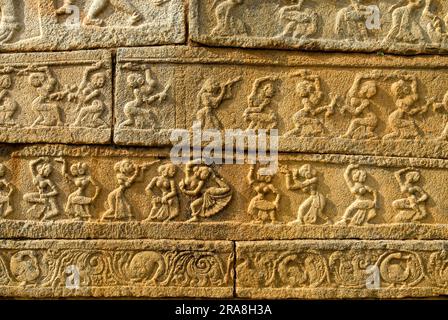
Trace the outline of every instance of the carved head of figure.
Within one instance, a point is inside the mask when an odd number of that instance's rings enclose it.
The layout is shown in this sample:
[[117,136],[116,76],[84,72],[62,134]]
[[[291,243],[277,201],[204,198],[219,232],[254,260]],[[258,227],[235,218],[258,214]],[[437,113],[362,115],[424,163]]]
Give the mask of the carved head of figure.
[[321,101],[323,94],[320,90],[317,89],[315,83],[311,81],[307,80],[302,80],[297,83],[296,87],[296,91],[300,98],[304,99],[308,99],[313,105],[317,105]]
[[361,86],[359,90],[359,96],[360,98],[369,99],[373,98],[377,93],[377,86],[375,81],[365,81]]
[[257,181],[267,183],[265,184],[270,184],[275,176],[268,174],[261,174],[259,170],[257,173]]
[[301,167],[300,167],[298,171],[296,171],[296,176],[298,176],[302,177],[306,179],[310,179],[316,177],[317,173],[309,164],[306,164]]
[[172,178],[175,176],[176,172],[176,168],[173,164],[169,163],[159,167],[158,170],[159,174],[163,176],[163,177]]
[[114,171],[118,174],[116,175],[121,175],[128,176],[128,177],[133,175],[137,169],[135,164],[131,161],[127,159],[126,159],[119,162],[114,165]]
[[396,100],[405,98],[406,97],[412,94],[412,90],[409,84],[407,84],[404,80],[400,80],[398,81],[397,81],[391,85],[391,91],[393,96]]
[[0,164],[0,178],[3,178],[6,174],[6,166],[4,164]]
[[29,81],[30,85],[36,88],[40,88],[41,87],[45,84],[46,77],[43,73],[39,73],[38,72],[34,73],[31,73],[29,77]]
[[201,91],[204,92],[208,93],[212,95],[217,95],[220,93],[221,87],[219,83],[213,79],[209,78],[204,83]]
[[416,8],[419,8],[423,6],[425,2],[424,0],[408,0],[409,1],[408,4],[410,7]]
[[274,85],[272,81],[267,81],[260,87],[260,91],[263,97],[267,98],[271,98],[274,97],[275,93],[275,89]]
[[367,173],[365,170],[361,169],[354,169],[352,172],[352,180],[357,183],[365,183],[365,182],[367,179]]
[[72,165],[70,169],[71,174],[75,177],[78,177],[83,176],[87,174],[88,168],[86,163],[76,163]]
[[50,163],[43,163],[39,165],[38,165],[36,169],[37,169],[37,173],[42,177],[44,178],[48,178],[51,174],[53,169]]
[[144,85],[145,81],[144,77],[141,75],[137,73],[131,73],[127,78],[127,83],[129,87],[133,89],[142,87]]
[[212,172],[212,169],[206,166],[195,166],[193,170],[195,176],[201,180],[204,181],[208,179]]
[[1,76],[0,77],[0,89],[7,89],[11,88],[12,84],[12,80],[10,76],[8,75],[3,75]]
[[405,177],[406,183],[411,184],[417,183],[420,180],[421,176],[420,172],[416,171],[411,171],[407,173],[406,173]]
[[96,73],[92,76],[91,81],[92,85],[95,89],[99,89],[104,87],[106,82],[106,75],[103,73]]

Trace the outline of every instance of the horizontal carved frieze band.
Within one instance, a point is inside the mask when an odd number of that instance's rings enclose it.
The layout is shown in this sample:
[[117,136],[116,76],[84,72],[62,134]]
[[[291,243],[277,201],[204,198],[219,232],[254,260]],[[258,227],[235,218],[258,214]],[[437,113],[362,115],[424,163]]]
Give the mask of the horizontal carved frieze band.
[[[445,238],[447,231],[447,190],[443,187],[446,180],[448,161],[444,160],[369,156],[280,154],[278,173],[266,176],[260,174],[261,165],[237,164],[207,165],[196,160],[178,166],[169,160],[168,153],[136,149],[118,149],[106,147],[83,147],[52,145],[39,145],[18,148],[6,146],[2,149],[0,172],[0,218],[14,221],[30,221],[30,230],[10,231],[7,223],[0,224],[2,236],[15,237],[19,236],[32,237],[34,233],[57,232],[57,228],[82,228],[84,236],[101,233],[106,230],[112,232],[111,237],[117,236],[116,226],[104,226],[119,222],[125,228],[129,221],[129,231],[118,237],[145,237],[151,229],[156,235],[159,223],[162,236],[177,225],[186,235],[194,228],[224,227],[216,236],[223,239],[242,238],[234,232],[226,233],[235,224],[240,230],[261,229],[276,237],[275,230],[279,230],[278,238],[308,236],[311,231],[308,226],[321,226],[317,234],[327,230],[336,238],[345,235],[369,237],[369,230],[382,230],[379,236],[404,238],[421,237],[423,232]],[[49,226],[38,222],[54,221],[60,223]],[[250,233],[246,236],[252,240],[258,236]],[[64,237],[72,238],[66,231],[61,231]],[[189,237],[198,233],[194,230]]]
[[117,0],[29,0],[22,1],[12,0],[4,0],[0,5],[0,52],[29,51],[47,51],[95,48],[108,48],[124,46],[135,46],[184,43],[186,38],[185,32],[184,5],[183,0],[153,0],[149,1]]
[[448,52],[447,26],[448,5],[443,1],[410,0],[406,1],[383,0],[379,1],[363,0],[340,1],[336,0],[299,0],[295,1],[273,0],[223,0],[216,2],[205,0],[191,0],[189,10],[191,39],[202,44],[253,48],[296,49],[327,51],[341,50],[346,51],[364,51],[368,52],[379,51],[405,54],[418,53]]
[[446,120],[448,105],[448,84],[445,76],[448,69],[444,58],[420,57],[415,60],[396,57],[381,58],[362,55],[340,58],[335,55],[268,52],[194,48],[165,47],[161,48],[125,49],[119,51],[117,73],[115,142],[124,145],[137,145],[160,146],[171,144],[170,136],[175,128],[190,130],[194,123],[201,123],[201,130],[223,130],[228,129],[259,132],[263,130],[278,130],[281,151],[358,154],[444,158],[448,157],[448,126]]
[[267,242],[237,242],[236,275],[236,291],[238,297],[263,298],[380,298],[395,298],[446,295],[448,288],[448,258],[447,243],[438,241],[284,241],[271,241]]
[[58,53],[10,54],[0,56],[0,141],[8,143],[30,143],[34,142],[61,143],[89,143],[102,144],[110,142],[112,119],[112,71],[111,54],[106,51],[79,51],[81,52]]
[[64,241],[43,240],[39,241],[0,241],[0,290],[3,297],[119,297],[231,297],[233,293],[233,284],[234,274],[233,270],[234,256],[232,242],[226,242],[164,241],[95,241]]

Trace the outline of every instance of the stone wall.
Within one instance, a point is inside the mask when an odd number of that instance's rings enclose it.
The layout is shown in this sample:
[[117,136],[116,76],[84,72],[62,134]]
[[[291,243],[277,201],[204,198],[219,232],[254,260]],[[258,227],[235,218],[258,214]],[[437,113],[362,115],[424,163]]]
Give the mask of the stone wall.
[[[434,297],[448,294],[448,111],[448,23],[448,3],[440,0],[290,0],[3,0],[0,8],[0,297],[46,298],[107,297],[300,298],[313,299]],[[264,164],[249,162],[248,143],[214,155],[222,164],[193,160],[173,161],[173,136],[181,132],[188,142],[198,121],[201,129],[221,139],[230,129],[239,137],[268,130],[278,141],[277,171],[263,175]],[[191,146],[179,144],[185,152]]]

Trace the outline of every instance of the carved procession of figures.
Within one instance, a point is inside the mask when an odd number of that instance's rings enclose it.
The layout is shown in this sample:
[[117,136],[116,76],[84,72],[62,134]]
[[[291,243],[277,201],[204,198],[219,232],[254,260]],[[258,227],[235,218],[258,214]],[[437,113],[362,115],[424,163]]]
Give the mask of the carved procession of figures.
[[[296,40],[321,39],[323,26],[331,25],[332,38],[344,41],[366,42],[381,41],[384,46],[398,43],[411,45],[420,44],[429,44],[440,47],[448,45],[448,12],[442,12],[436,0],[399,0],[387,7],[379,7],[377,2],[358,0],[335,1],[336,5],[335,12],[331,17],[322,16],[315,1],[307,0],[287,0],[274,5],[271,22],[276,23],[281,31],[271,38],[282,40]],[[218,0],[213,2],[212,9],[214,13],[214,26],[211,31],[211,35],[217,37],[241,37],[260,36],[253,30],[260,26],[251,25],[243,19],[245,7],[249,0]],[[385,16],[391,22],[383,38],[378,39],[378,30],[384,30],[383,21]],[[333,5],[326,1],[324,5]]]
[[[145,213],[144,221],[166,223],[179,220],[185,212],[190,216],[185,223],[217,221],[212,217],[223,214],[235,197],[235,191],[227,179],[220,174],[217,169],[200,161],[189,161],[183,167],[159,160],[138,164],[133,160],[125,159],[115,163],[112,169],[115,179],[115,188],[106,194],[105,188],[91,172],[89,165],[84,162],[70,162],[62,157],[40,157],[29,162],[32,186],[29,190],[23,190],[23,199],[26,209],[22,214],[32,220],[46,221],[64,219],[80,221],[97,221],[93,214],[102,203],[98,203],[99,195],[103,193],[105,211],[99,214],[99,222],[122,222],[138,220],[135,211],[137,204],[132,200],[139,191],[134,184],[141,183],[146,185],[141,196],[145,197],[150,205],[149,212]],[[263,165],[250,165],[247,177],[247,186],[250,191],[246,215],[241,220],[259,224],[270,224],[283,223],[279,216],[281,203],[295,193],[303,199],[297,208],[291,208],[287,211],[296,210],[295,219],[286,223],[293,226],[308,225],[364,226],[371,224],[382,206],[394,214],[391,223],[415,223],[424,222],[430,215],[428,203],[431,197],[425,189],[421,171],[413,167],[403,168],[395,171],[396,189],[401,195],[390,203],[381,203],[380,191],[371,184],[368,171],[358,164],[349,164],[344,171],[340,173],[353,200],[345,209],[341,217],[335,219],[330,216],[328,204],[331,200],[320,187],[324,178],[313,165],[306,163],[299,167],[282,165],[276,174],[262,173]],[[12,199],[18,188],[10,181],[7,166],[0,164],[0,219],[7,219],[15,210]],[[146,172],[151,168],[158,173],[152,177]],[[70,190],[69,194],[63,197],[62,188]],[[66,198],[65,205],[61,203],[62,198]],[[180,203],[187,203],[183,210]],[[56,179],[56,171],[61,178]],[[181,179],[179,171],[184,171]]]

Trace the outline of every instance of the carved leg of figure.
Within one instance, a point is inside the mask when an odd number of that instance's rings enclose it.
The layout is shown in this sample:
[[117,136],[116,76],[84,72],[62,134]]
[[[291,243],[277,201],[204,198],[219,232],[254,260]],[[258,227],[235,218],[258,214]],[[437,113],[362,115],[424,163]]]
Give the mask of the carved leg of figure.
[[64,0],[64,2],[62,6],[58,9],[57,8],[56,14],[61,15],[71,14],[72,12],[70,8],[71,5],[73,5],[73,0]]
[[448,123],[446,123],[443,131],[438,139],[438,140],[443,141],[447,141],[448,139]]
[[84,20],[84,24],[87,25],[101,26],[105,24],[103,20],[98,18],[98,17],[107,7],[109,3],[109,0],[93,0],[93,1],[90,7]]
[[187,221],[188,222],[195,222],[199,221],[199,215],[201,211],[203,204],[203,200],[204,199],[200,198],[191,203],[190,207],[192,211],[192,218]]
[[129,21],[131,25],[135,25],[139,23],[143,18],[142,14],[134,7],[130,1],[126,0],[110,0],[110,1],[114,7],[130,15],[131,15],[130,19]]
[[59,210],[56,203],[56,199],[54,198],[50,198],[48,199],[47,200],[47,211],[44,215],[43,220],[47,220],[52,218],[58,215],[59,214]]
[[0,8],[1,12],[0,29],[0,44],[8,42],[20,28],[20,25],[17,20],[15,12],[15,4],[16,0],[5,0],[0,3],[2,4]]

